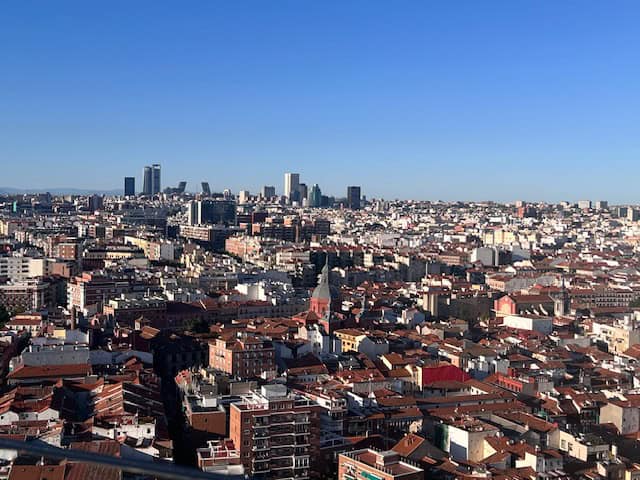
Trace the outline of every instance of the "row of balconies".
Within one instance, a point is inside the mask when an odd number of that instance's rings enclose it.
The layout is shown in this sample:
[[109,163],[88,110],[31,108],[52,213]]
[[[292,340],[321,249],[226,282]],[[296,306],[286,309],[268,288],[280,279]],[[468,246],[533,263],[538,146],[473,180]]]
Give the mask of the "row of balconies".
[[271,449],[271,458],[274,459],[283,458],[287,458],[292,456],[296,453],[294,447],[290,446],[286,446],[286,447],[275,448]]
[[292,433],[285,433],[277,435],[261,436],[253,436],[254,443],[252,448],[254,451],[267,449],[270,447],[282,446],[309,445],[309,438],[310,433]]
[[[303,457],[290,457],[285,459],[275,460],[274,459],[268,460],[254,460],[252,466],[252,470],[254,474],[268,472],[273,470],[277,471],[278,470],[305,470],[309,468],[309,456],[305,456]],[[296,472],[302,476],[303,472]]]
[[291,426],[290,427],[271,429],[262,429],[254,430],[253,438],[266,438],[274,436],[289,435],[305,435],[310,433],[309,428],[303,427],[298,428]]
[[310,445],[308,441],[306,440],[299,440],[295,441],[291,440],[285,440],[281,442],[272,442],[271,444],[272,448],[281,447],[291,446],[292,447],[306,447]]
[[267,430],[272,433],[275,432],[294,431],[305,432],[309,430],[309,422],[303,423],[292,422],[290,423],[280,423],[272,424],[269,426],[258,426],[258,430],[262,431]]
[[295,458],[298,460],[303,461],[308,463],[309,459],[309,452],[308,448],[305,448],[289,446],[290,447],[283,447],[270,449],[270,452],[266,451],[255,453],[252,457],[252,463],[258,463],[270,460]]

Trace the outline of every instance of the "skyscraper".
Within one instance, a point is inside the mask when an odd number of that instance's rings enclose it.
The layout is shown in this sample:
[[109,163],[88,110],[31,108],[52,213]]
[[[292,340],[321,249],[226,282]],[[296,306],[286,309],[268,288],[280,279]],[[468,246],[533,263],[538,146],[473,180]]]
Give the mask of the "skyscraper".
[[308,189],[306,184],[304,183],[299,183],[298,188],[298,200],[301,204],[307,199],[308,193]]
[[188,224],[192,226],[200,224],[200,201],[193,200],[187,203],[187,220]]
[[205,200],[196,200],[190,201],[187,205],[187,213],[189,225],[216,224],[217,223],[234,224],[236,219],[236,203],[232,200],[215,200],[207,199]]
[[244,204],[248,202],[249,201],[250,193],[248,190],[240,190],[238,194],[238,203],[240,204]]
[[274,186],[263,186],[262,189],[261,196],[264,198],[270,198],[275,197],[276,193],[275,188]]
[[347,186],[347,202],[348,208],[355,210],[361,209],[360,208],[361,189],[360,186]]
[[209,196],[211,195],[211,192],[210,187],[208,182],[201,182],[202,195]]
[[284,194],[288,199],[290,201],[295,201],[299,200],[299,177],[300,177],[298,173],[285,173],[284,178]]
[[152,168],[149,166],[145,166],[143,172],[143,189],[142,191],[143,195],[152,195]]
[[318,184],[314,184],[310,190],[308,196],[308,206],[313,208],[317,208],[321,206],[322,200],[322,195],[321,190]]
[[134,196],[135,194],[135,177],[124,177],[124,196]]
[[181,195],[185,193],[187,182],[185,181],[180,181],[177,187],[168,187],[164,189],[164,193],[170,195]]
[[103,197],[96,195],[91,195],[88,199],[88,209],[93,212],[99,210],[103,209]]
[[160,193],[161,189],[161,168],[159,164],[153,164],[151,168],[152,168],[152,194]]

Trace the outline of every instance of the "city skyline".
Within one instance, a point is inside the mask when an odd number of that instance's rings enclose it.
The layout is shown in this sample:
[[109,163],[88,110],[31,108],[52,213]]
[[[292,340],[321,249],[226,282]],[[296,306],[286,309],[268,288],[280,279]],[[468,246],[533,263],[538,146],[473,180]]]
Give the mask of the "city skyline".
[[383,3],[325,3],[322,7],[289,3],[278,6],[249,2],[243,5],[202,5],[189,9],[137,3],[110,5],[109,10],[68,1],[31,9],[27,2],[4,6],[0,29],[3,77],[0,81],[0,98],[3,102],[0,164],[13,167],[4,171],[1,186],[24,188],[78,187],[105,190],[115,189],[134,166],[161,163],[166,183],[210,181],[212,185],[257,191],[265,184],[281,188],[281,171],[298,171],[331,195],[341,193],[344,185],[364,185],[370,197],[456,200],[573,200],[603,197],[619,204],[636,202],[634,178],[640,173],[636,146],[638,60],[631,48],[640,35],[633,22],[640,5],[618,1],[614,7],[597,2],[569,3],[539,2],[534,5],[499,4],[492,8],[468,1],[456,6],[410,3],[396,10]]
[[[539,198],[529,199],[523,196],[505,200],[496,200],[492,198],[469,199],[461,198],[389,198],[369,196],[370,199],[410,201],[459,202],[477,202],[494,201],[498,203],[508,204],[521,202],[557,204],[565,202],[577,204],[587,201],[595,203],[602,201],[614,205],[636,205],[640,202],[616,202],[597,196],[593,197],[581,196],[573,198],[564,198],[553,201]],[[55,195],[66,194],[76,195],[99,194],[110,196],[121,196],[124,192],[123,187],[106,189],[88,189],[77,187],[27,188],[5,187],[0,184],[0,194],[11,194],[50,193]],[[271,185],[267,182],[252,190],[240,187],[237,191],[221,186],[214,187],[207,194],[229,191],[236,195],[242,192],[247,192],[253,196],[264,196],[264,189],[275,189],[275,194],[270,196],[277,196],[284,197],[290,200],[287,191],[287,176],[293,176],[297,182],[310,192],[313,187],[321,187],[314,181],[304,182],[304,176],[298,172],[284,172],[284,182]],[[177,190],[171,185],[178,185],[178,190],[182,187],[182,193],[193,194],[200,194],[205,185],[208,190],[210,182],[206,181],[188,182],[184,180],[176,181],[169,181],[165,187],[169,190]],[[121,176],[121,181],[133,180],[133,185],[141,185],[135,188],[135,195],[149,195],[144,186],[146,169],[157,169],[158,173],[163,165],[157,164],[144,166],[143,173],[139,177]],[[349,200],[349,190],[356,187],[360,192],[363,186],[343,185],[343,193],[328,193],[329,197]],[[162,187],[157,193],[166,193]],[[365,192],[361,198],[368,198]],[[187,186],[195,184],[195,189]]]
[[[400,197],[381,197],[371,196],[364,192],[362,194],[365,198],[389,201],[448,202],[494,202],[500,204],[514,204],[521,201],[532,204],[540,203],[555,204],[566,202],[577,204],[587,200],[592,202],[605,201],[612,205],[640,205],[640,198],[633,201],[616,201],[604,196],[574,195],[570,197],[561,197],[552,200],[540,198],[522,196],[498,200],[490,197],[484,198],[480,197],[471,199],[459,197],[426,197],[422,198]],[[0,185],[0,194],[14,195],[19,194],[27,194],[50,193],[54,195],[87,195],[94,194],[110,196],[123,196],[123,181],[128,178],[135,178],[135,195],[144,195],[141,187],[143,180],[142,176],[126,176],[119,178],[121,185],[110,188],[84,188],[80,186],[58,187],[38,187],[26,188]],[[275,188],[275,196],[284,196],[284,183],[264,182],[264,185],[249,189],[241,187],[237,189],[228,189],[236,196],[243,191],[247,191],[253,196],[263,195],[263,188]],[[182,182],[187,184],[184,194],[202,194],[202,183],[210,184],[212,182],[202,181],[187,182],[183,180],[170,181],[162,188],[173,188]],[[335,198],[346,199],[350,185],[344,184],[341,190],[325,192],[325,188],[314,181],[306,185],[310,191],[314,185],[320,186],[323,194]],[[228,188],[221,185],[212,186],[210,193],[221,193]],[[360,185],[361,190],[366,186]]]
[[640,217],[638,124],[640,120],[639,2],[535,1],[383,2],[379,0],[196,2],[25,0],[0,5],[0,337],[0,479],[121,480],[158,477],[185,480],[640,480]]

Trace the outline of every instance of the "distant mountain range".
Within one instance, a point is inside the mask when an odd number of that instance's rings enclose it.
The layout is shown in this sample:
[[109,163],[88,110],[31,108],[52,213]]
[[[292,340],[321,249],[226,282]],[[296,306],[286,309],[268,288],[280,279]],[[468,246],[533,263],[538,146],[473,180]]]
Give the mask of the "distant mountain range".
[[101,195],[123,195],[123,189],[100,190],[69,188],[34,188],[30,189],[7,187],[0,187],[0,194],[8,194],[12,195],[19,194],[31,194],[46,193],[48,192],[54,195],[62,195],[66,194],[77,195],[90,195],[94,194]]

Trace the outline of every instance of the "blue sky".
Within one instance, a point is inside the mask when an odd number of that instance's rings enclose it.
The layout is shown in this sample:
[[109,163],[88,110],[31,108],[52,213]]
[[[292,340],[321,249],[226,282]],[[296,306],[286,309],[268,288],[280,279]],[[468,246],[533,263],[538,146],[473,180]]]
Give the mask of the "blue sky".
[[346,184],[360,184],[367,197],[437,199],[551,200],[608,199],[613,202],[637,202],[640,168],[640,3],[636,1],[350,1],[112,1],[106,2],[12,0],[0,4],[0,186],[119,188],[125,175],[136,175],[139,189],[142,166],[149,163],[162,163],[164,185],[207,180],[216,191],[224,188],[257,190],[264,184],[275,184],[281,191],[284,171],[298,171],[307,184],[319,183],[324,193],[344,195]]

